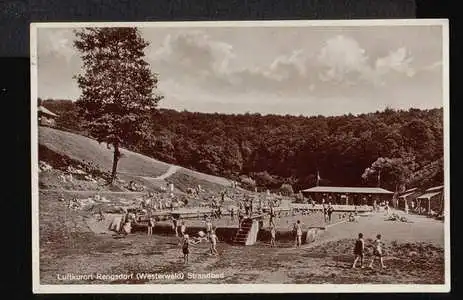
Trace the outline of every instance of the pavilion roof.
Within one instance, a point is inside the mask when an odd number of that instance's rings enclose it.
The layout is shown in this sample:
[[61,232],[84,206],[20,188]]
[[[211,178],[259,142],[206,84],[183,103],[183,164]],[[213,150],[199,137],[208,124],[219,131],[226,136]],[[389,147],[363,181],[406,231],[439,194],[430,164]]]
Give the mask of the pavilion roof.
[[373,194],[393,194],[393,192],[389,191],[388,190],[376,187],[344,187],[322,186],[317,186],[308,189],[302,190],[302,192],[311,193],[309,192],[326,193],[340,193]]

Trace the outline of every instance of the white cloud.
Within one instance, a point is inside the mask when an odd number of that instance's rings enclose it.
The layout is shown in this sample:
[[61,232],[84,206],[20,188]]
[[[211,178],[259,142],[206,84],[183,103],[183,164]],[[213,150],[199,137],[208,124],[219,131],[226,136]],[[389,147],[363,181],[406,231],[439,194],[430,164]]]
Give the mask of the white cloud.
[[327,40],[324,45],[320,50],[317,58],[319,63],[324,67],[324,70],[320,72],[320,79],[323,81],[333,81],[341,83],[352,83],[351,81],[353,76],[358,76],[368,69],[368,58],[364,49],[360,47],[357,41],[351,38],[339,35],[335,37]]
[[391,51],[388,56],[381,58],[377,59],[375,64],[376,70],[379,75],[384,75],[392,71],[405,74],[410,77],[414,76],[415,70],[411,67],[411,63],[414,59],[412,57],[405,47],[403,47],[393,51]]
[[301,49],[277,56],[270,64],[253,67],[246,67],[239,69],[234,66],[233,62],[240,59],[235,53],[232,45],[221,41],[215,40],[201,31],[188,31],[172,35],[168,35],[160,48],[153,52],[150,56],[156,69],[164,76],[187,85],[193,85],[214,91],[227,91],[236,95],[241,95],[255,91],[266,94],[294,96],[315,95],[324,97],[333,96],[340,93],[353,95],[382,86],[387,86],[388,82],[402,80],[402,76],[413,77],[416,71],[411,67],[412,57],[405,47],[391,51],[388,55],[371,61],[365,49],[354,39],[348,36],[338,35],[328,39],[324,42],[321,48],[310,54]]
[[155,62],[163,62],[168,64],[178,70],[182,70],[192,72],[193,74],[202,73],[202,75],[223,74],[229,72],[230,63],[235,57],[233,53],[233,47],[226,43],[214,40],[204,33],[199,31],[188,31],[173,35],[168,35],[165,39],[161,47],[154,52],[150,57]]
[[276,58],[272,63],[266,73],[270,78],[274,78],[278,80],[289,79],[298,76],[304,77],[307,71],[306,66],[307,56],[305,55],[303,50],[296,50],[288,55],[283,55]]

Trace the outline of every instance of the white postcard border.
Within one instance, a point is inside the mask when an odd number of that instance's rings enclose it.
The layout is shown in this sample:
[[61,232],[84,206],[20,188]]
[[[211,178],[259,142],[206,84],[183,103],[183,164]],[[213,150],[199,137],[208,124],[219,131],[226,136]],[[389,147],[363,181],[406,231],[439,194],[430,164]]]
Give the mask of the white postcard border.
[[[399,293],[443,293],[450,292],[450,254],[451,250],[450,237],[450,171],[449,100],[449,25],[447,19],[391,19],[387,20],[325,20],[269,21],[200,21],[160,22],[68,22],[30,23],[31,91],[31,145],[32,237],[32,272],[33,292],[41,294],[72,293],[172,293],[177,294],[216,293],[220,294],[231,293],[362,293],[385,293],[390,292]],[[222,27],[298,27],[313,26],[322,27],[387,26],[434,26],[442,26],[443,34],[443,84],[444,136],[444,209],[445,218],[444,222],[445,236],[445,281],[444,285],[398,284],[159,284],[83,285],[76,284],[60,285],[46,285],[40,284],[39,207],[38,164],[37,83],[37,32],[39,28],[69,28],[92,27],[165,27],[189,28]]]

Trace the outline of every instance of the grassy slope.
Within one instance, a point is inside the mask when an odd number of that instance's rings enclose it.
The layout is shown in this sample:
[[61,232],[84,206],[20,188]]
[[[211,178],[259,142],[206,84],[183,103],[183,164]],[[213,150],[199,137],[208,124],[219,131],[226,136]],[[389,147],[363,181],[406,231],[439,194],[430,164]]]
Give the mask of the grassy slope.
[[[45,127],[39,127],[39,144],[44,146],[53,151],[77,160],[91,162],[108,171],[111,171],[113,154],[112,150],[107,148],[105,144],[100,144],[89,138],[75,134]],[[118,169],[119,174],[123,174],[146,177],[156,177],[162,175],[168,170],[170,165],[147,156],[123,149],[122,151],[124,155],[119,162]],[[177,184],[181,182],[181,190],[201,184],[205,187],[216,189],[220,189],[221,186],[229,186],[230,181],[227,179],[198,172],[183,168],[179,168],[179,170],[171,176],[167,177],[166,180]],[[164,180],[155,180],[159,186],[163,185]],[[137,179],[142,180],[142,178]]]
[[[52,150],[58,153],[66,155],[74,159],[84,161],[90,161],[109,171],[112,167],[113,151],[107,148],[105,144],[100,144],[92,139],[75,134],[45,127],[39,127],[39,144],[43,145]],[[119,160],[118,171],[122,173],[126,173],[143,176],[158,176],[167,171],[169,165],[163,162],[123,149],[122,148],[123,157]]]

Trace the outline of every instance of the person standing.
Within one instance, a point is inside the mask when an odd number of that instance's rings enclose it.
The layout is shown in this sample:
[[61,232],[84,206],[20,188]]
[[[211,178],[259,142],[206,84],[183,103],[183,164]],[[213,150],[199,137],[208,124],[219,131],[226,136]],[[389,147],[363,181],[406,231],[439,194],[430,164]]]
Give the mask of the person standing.
[[180,230],[181,236],[185,236],[186,234],[186,224],[184,220],[183,219],[181,223]]
[[302,226],[300,220],[297,220],[297,221],[294,226],[294,230],[296,237],[295,241],[295,245],[298,249],[301,246],[302,242]]
[[230,217],[232,221],[234,221],[235,215],[235,209],[236,208],[232,207],[230,209]]
[[322,207],[322,211],[325,224],[327,221],[327,214],[328,216],[327,212],[327,208],[325,204],[323,202]]
[[149,220],[148,221],[148,230],[147,234],[150,235],[152,235],[153,231],[153,229],[155,226],[155,220],[153,216],[150,216]]
[[217,235],[216,235],[214,230],[213,230],[210,235],[209,239],[210,239],[211,246],[210,251],[211,249],[211,255],[218,255],[218,252],[216,248],[218,240]]
[[250,205],[251,207],[250,199],[246,199],[245,202],[244,207],[245,205],[245,213],[247,217],[248,215],[249,217],[251,208]]
[[176,238],[177,237],[179,236],[178,233],[178,219],[174,216],[170,217],[172,218],[172,226],[175,233]]
[[244,210],[240,209],[238,211],[238,222],[239,222],[238,226],[239,230],[241,228],[241,224],[244,218],[243,211]]
[[382,243],[381,238],[382,238],[381,234],[379,234],[376,236],[376,240],[374,242],[374,248],[373,257],[369,265],[369,268],[372,268],[373,264],[376,259],[378,259],[380,262],[381,269],[382,269],[386,268],[384,264],[383,259]]
[[274,226],[271,226],[270,232],[271,236],[270,245],[271,247],[275,247],[276,245],[276,231]]
[[276,215],[275,213],[275,209],[273,205],[270,206],[270,211],[269,226],[271,227],[275,227],[275,219]]
[[212,234],[213,225],[211,220],[212,219],[208,217],[206,221],[206,233],[208,237]]
[[328,222],[331,223],[331,218],[332,214],[334,211],[334,209],[332,205],[331,204],[330,202],[327,209]]
[[190,252],[189,249],[190,242],[188,234],[183,237],[182,246],[182,251],[184,258],[184,264],[186,264],[188,263],[189,255]]
[[361,268],[364,268],[364,246],[363,233],[359,233],[358,236],[358,238],[355,243],[354,250],[354,256],[355,256],[352,268],[356,268],[356,263],[357,265],[358,260],[360,260]]

